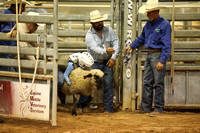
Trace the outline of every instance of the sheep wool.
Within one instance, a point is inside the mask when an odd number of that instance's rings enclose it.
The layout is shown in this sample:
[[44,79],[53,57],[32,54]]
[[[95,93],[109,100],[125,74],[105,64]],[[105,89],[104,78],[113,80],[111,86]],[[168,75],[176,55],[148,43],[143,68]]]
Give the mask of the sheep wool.
[[102,81],[102,76],[103,78],[104,74],[101,70],[97,69],[88,70],[84,70],[79,67],[79,68],[74,69],[70,74],[69,77],[71,82],[71,86],[70,86],[65,82],[63,87],[62,89],[63,93],[68,94],[80,94],[84,96],[88,96],[93,95],[96,89],[101,89],[99,88],[98,87],[100,82],[101,84],[103,83],[98,81]]

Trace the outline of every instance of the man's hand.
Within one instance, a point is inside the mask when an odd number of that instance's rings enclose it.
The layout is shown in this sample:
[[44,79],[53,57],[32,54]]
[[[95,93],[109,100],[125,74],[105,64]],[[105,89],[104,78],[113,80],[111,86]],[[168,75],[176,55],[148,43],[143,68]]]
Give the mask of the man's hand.
[[17,34],[17,30],[13,30],[12,35],[13,38],[15,38]]
[[106,50],[107,54],[114,54],[115,50],[111,47],[108,47]]
[[159,62],[158,62],[156,66],[157,71],[158,70],[162,70],[164,65],[163,63]]
[[38,73],[40,74],[44,74],[44,73],[43,69],[39,68],[38,69]]
[[111,58],[112,59],[109,59],[106,65],[109,67],[107,68],[112,68],[115,64],[115,60]]
[[125,53],[130,53],[130,52],[132,48],[129,46],[128,46],[124,48]]

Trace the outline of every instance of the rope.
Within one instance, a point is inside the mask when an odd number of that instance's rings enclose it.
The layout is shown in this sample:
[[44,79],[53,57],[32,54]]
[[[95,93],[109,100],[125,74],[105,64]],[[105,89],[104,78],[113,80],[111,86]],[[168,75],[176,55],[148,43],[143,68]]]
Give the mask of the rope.
[[9,38],[11,36],[14,30],[17,25],[15,23],[15,25],[10,32],[9,32],[6,34]]
[[[39,56],[39,47],[37,47],[37,54],[36,52],[37,57],[36,55],[37,60],[36,60],[34,73],[31,86],[30,91],[28,94],[28,96],[26,96],[22,85],[21,76],[21,72],[20,57],[20,51],[19,47],[20,49],[19,38],[19,32],[17,27],[17,36],[16,35],[17,39],[17,49],[18,63],[19,79],[21,91],[25,100],[29,100],[28,99],[32,90],[33,84],[34,82],[37,69]],[[18,20],[19,22],[18,17],[18,1],[16,0],[16,24],[13,28],[11,31],[15,28],[14,27],[16,27],[16,26],[19,27],[18,24]],[[21,13],[22,1],[20,0],[20,15]],[[12,35],[12,32],[11,33]]]
[[171,76],[172,90],[172,95],[174,95],[174,19],[175,21],[174,10],[175,0],[173,0],[172,16],[172,33],[171,38],[172,36],[172,41],[171,56]]

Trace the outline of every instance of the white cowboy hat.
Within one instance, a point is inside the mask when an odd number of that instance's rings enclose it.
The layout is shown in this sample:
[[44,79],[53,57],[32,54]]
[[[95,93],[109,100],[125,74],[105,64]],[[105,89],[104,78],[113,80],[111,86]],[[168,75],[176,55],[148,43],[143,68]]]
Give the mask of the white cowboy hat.
[[[13,5],[11,4],[16,4],[16,0],[9,0],[5,2],[4,1],[4,6]],[[31,6],[32,8],[32,4],[25,0],[21,0],[22,4],[27,4]],[[17,0],[18,4],[20,4],[20,0]]]
[[[35,12],[28,12],[27,15],[36,15],[34,16],[41,15],[39,13]],[[37,23],[38,26],[44,26],[46,24]]]
[[103,17],[100,13],[99,10],[95,10],[95,11],[90,12],[90,22],[97,22],[105,20],[109,19],[108,18],[108,14],[104,14]]
[[160,5],[159,4],[158,0],[147,0],[146,5],[141,6],[139,9],[139,13],[147,13],[148,12],[157,10],[166,8],[166,6]]

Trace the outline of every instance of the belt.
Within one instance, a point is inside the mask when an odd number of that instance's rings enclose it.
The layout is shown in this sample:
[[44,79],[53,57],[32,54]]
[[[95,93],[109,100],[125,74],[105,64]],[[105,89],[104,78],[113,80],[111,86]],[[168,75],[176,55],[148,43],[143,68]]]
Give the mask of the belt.
[[100,60],[98,61],[93,61],[96,63],[102,63],[106,62],[107,64],[108,60]]
[[96,63],[103,63],[105,61],[93,61]]
[[148,49],[148,52],[152,53],[155,52],[160,52],[162,50],[160,49]]

